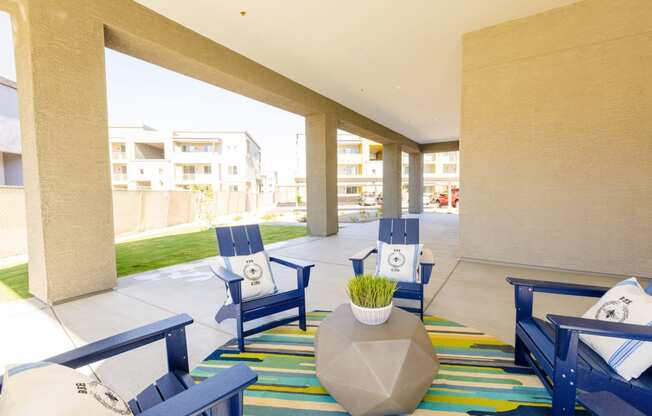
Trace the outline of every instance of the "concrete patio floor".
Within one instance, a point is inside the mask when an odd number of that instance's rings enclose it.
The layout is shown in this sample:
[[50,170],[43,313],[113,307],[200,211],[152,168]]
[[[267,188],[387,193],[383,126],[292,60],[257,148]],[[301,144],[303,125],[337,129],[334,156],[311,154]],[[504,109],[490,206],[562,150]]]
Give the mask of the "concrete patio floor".
[[[196,322],[187,331],[191,367],[197,365],[203,358],[232,337],[233,325],[230,321],[219,326],[213,319],[216,310],[225,300],[224,285],[210,274],[209,265],[211,258],[121,278],[113,291],[50,307],[34,299],[16,301],[0,305],[0,327],[3,335],[0,344],[0,368],[7,364],[36,361],[123,331],[180,313],[189,313]],[[508,275],[541,279],[603,285],[612,285],[615,279],[609,277],[459,261],[458,216],[450,214],[422,214],[421,219],[421,241],[434,252],[436,264],[431,281],[426,290],[429,306],[426,313],[444,317],[484,331],[511,343],[513,339],[514,306],[512,289],[503,279]],[[360,250],[376,243],[378,222],[343,225],[338,235],[325,238],[305,237],[268,246],[269,253],[315,262],[307,295],[308,309],[332,309],[346,301],[345,282],[353,273],[347,257]],[[131,398],[165,371],[164,343],[160,342],[95,365],[85,370],[113,388],[125,398]],[[595,300],[580,298],[564,301],[550,295],[537,295],[534,312],[541,316],[551,312],[581,315]],[[281,290],[295,286],[296,278],[292,271],[273,264],[274,273]],[[373,257],[365,264],[372,271],[375,263]]]

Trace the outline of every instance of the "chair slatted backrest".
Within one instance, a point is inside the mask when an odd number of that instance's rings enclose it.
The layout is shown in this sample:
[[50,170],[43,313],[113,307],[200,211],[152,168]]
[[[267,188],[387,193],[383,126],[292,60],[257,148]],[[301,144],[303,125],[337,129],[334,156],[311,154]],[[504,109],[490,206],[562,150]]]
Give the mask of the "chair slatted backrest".
[[404,219],[396,218],[385,218],[380,220],[379,235],[379,240],[389,244],[419,244],[419,218],[408,218]]
[[219,251],[219,255],[228,257],[233,256],[239,256],[253,254],[264,250],[262,239],[258,225],[255,224],[251,225],[247,225],[227,227],[220,227],[216,229]]

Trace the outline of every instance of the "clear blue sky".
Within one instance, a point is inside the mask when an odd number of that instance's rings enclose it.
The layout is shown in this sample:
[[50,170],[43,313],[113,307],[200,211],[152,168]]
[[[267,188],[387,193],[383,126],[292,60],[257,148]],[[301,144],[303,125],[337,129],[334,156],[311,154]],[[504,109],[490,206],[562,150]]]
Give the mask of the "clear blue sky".
[[[106,63],[109,123],[143,123],[160,130],[185,129],[220,130],[247,130],[262,147],[263,168],[277,170],[282,178],[292,175],[296,160],[294,146],[296,134],[304,131],[304,118],[162,68],[107,49],[106,54]],[[15,67],[10,19],[7,14],[0,12],[0,76],[15,80]]]

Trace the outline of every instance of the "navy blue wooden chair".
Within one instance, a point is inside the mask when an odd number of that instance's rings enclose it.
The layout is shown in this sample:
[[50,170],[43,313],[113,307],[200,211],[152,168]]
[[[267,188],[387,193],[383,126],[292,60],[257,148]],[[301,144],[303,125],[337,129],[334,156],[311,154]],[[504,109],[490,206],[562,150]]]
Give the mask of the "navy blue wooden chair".
[[[424,307],[424,285],[428,284],[434,266],[434,262],[432,254],[430,250],[423,248],[420,261],[421,273],[421,283],[403,282],[399,282],[393,298],[404,299],[417,302],[419,306],[415,307],[396,305],[403,309],[418,314],[423,321]],[[419,218],[413,218],[401,219],[399,218],[386,218],[380,219],[378,240],[390,244],[419,244]],[[365,249],[350,257],[355,275],[359,276],[364,274],[364,260],[372,254],[377,254],[377,247],[373,246]]]
[[590,393],[583,393],[579,395],[578,400],[587,411],[594,416],[612,416],[616,415],[621,416],[647,416],[618,397],[611,393],[603,391],[598,392]]
[[645,414],[652,414],[652,370],[648,370],[638,378],[627,381],[620,376],[596,353],[579,339],[580,333],[645,341],[652,341],[652,327],[565,316],[547,315],[548,322],[532,316],[533,298],[535,292],[576,296],[601,297],[611,288],[564,283],[528,280],[508,277],[507,281],[514,286],[515,292],[516,319],[515,332],[515,364],[525,366],[530,366],[539,377],[552,396],[554,416],[574,414],[577,395],[577,389],[589,393],[603,391],[611,393]]
[[[232,303],[224,305],[217,312],[215,320],[219,323],[227,319],[236,319],[236,332],[239,350],[244,352],[245,346],[244,338],[257,333],[298,320],[300,328],[305,331],[306,327],[305,289],[309,286],[310,271],[314,264],[291,259],[269,256],[270,261],[296,270],[297,289],[248,300],[243,300],[241,294],[241,285],[242,277],[230,272],[222,267],[213,267],[213,271],[216,276],[224,281],[230,293]],[[216,229],[217,239],[220,256],[237,256],[253,254],[264,251],[262,239],[258,225],[248,225],[244,226],[222,227]],[[244,331],[244,323],[295,308],[298,309],[298,314],[261,325]]]
[[[243,411],[243,391],[250,385],[257,381],[257,375],[245,365],[237,365],[196,385],[189,373],[188,355],[185,331],[185,327],[193,322],[192,318],[184,313],[104,339],[44,360],[72,368],[77,368],[127,352],[156,341],[165,339],[167,350],[168,373],[158,379],[128,403],[133,413],[140,416],[189,416],[194,415],[215,416],[219,415],[240,416]],[[0,377],[0,390],[2,386],[2,377]]]

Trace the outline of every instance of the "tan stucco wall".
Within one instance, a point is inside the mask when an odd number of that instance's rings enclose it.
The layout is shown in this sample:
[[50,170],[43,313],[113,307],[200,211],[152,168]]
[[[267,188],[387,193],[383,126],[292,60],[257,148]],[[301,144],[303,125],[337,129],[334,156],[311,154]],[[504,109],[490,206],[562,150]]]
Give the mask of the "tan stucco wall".
[[0,207],[1,212],[0,219],[0,228],[1,232],[0,243],[0,258],[25,254],[27,251],[27,234],[26,229],[25,198],[23,188],[4,187],[0,186]]
[[[114,231],[115,236],[159,229],[175,225],[191,223],[196,220],[196,212],[193,193],[186,191],[129,191],[113,190]],[[2,233],[0,240],[0,258],[27,254],[27,237],[24,188],[18,187],[0,187],[0,206],[2,210],[0,217],[0,229]]]
[[648,0],[587,0],[569,6],[468,34],[464,36],[461,143],[463,206],[461,210],[461,242],[464,257],[614,274],[652,276],[652,90],[652,2]]

